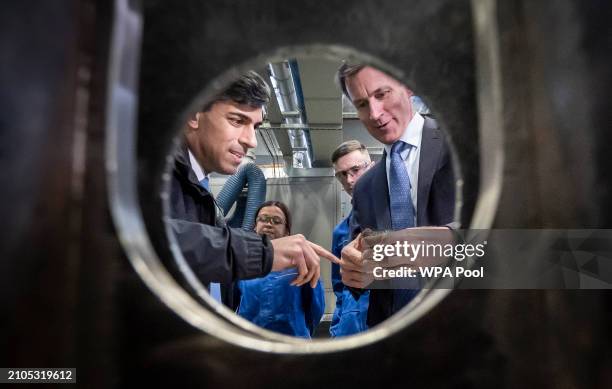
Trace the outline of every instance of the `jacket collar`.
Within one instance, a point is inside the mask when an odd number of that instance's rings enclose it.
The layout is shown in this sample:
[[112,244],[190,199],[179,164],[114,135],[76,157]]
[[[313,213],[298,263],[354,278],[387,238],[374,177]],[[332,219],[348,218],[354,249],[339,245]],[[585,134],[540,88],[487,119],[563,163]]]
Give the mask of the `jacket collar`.
[[199,184],[197,177],[190,164],[189,153],[187,145],[183,143],[180,148],[177,152],[175,158],[175,167],[174,169],[177,174],[185,179],[199,192],[203,195],[211,196],[211,194]]

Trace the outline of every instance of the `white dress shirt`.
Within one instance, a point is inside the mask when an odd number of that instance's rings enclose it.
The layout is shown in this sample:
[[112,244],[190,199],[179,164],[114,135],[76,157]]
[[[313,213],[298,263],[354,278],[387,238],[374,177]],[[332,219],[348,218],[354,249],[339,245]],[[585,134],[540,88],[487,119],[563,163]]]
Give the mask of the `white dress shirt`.
[[194,156],[190,150],[188,149],[189,158],[191,167],[194,172],[196,175],[198,182],[201,182],[204,178],[208,177],[208,176],[204,170],[199,164]]

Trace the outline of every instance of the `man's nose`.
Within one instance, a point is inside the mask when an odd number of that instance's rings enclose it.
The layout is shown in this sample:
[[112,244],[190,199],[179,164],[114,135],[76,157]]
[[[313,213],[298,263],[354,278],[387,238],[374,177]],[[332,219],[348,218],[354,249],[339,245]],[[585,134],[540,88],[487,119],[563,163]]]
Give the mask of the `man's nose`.
[[248,149],[251,149],[257,147],[256,131],[255,127],[252,125],[248,125],[244,127],[240,137],[239,141],[242,145]]
[[371,99],[369,103],[369,108],[370,120],[374,120],[373,121],[377,120],[382,116],[383,112],[383,103],[375,99]]
[[356,180],[356,177],[352,174],[348,173],[346,179],[347,182],[350,187],[352,188]]

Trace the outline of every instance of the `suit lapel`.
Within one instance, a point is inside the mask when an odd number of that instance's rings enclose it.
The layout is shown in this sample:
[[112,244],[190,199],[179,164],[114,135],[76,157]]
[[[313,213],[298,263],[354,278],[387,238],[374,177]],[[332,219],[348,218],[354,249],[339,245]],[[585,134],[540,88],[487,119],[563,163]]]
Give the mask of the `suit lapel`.
[[419,163],[417,200],[417,226],[421,225],[421,221],[424,220],[426,211],[428,206],[429,193],[432,182],[437,166],[442,146],[443,140],[432,119],[425,117],[422,136]]
[[381,159],[372,169],[375,169],[373,176],[372,187],[371,191],[375,213],[376,222],[378,230],[391,229],[390,207],[387,177],[386,172],[386,152]]

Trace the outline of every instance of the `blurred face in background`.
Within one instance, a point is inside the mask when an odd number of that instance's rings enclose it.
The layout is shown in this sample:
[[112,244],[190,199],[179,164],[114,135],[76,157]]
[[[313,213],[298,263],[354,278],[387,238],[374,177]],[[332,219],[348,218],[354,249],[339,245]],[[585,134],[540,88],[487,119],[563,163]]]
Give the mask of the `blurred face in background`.
[[286,217],[281,209],[276,206],[268,206],[261,208],[257,216],[255,230],[260,235],[266,235],[271,239],[277,239],[289,235],[286,225]]
[[335,175],[347,193],[352,196],[354,186],[359,178],[369,169],[372,164],[369,154],[365,153],[360,150],[355,150],[339,158],[334,165]]

